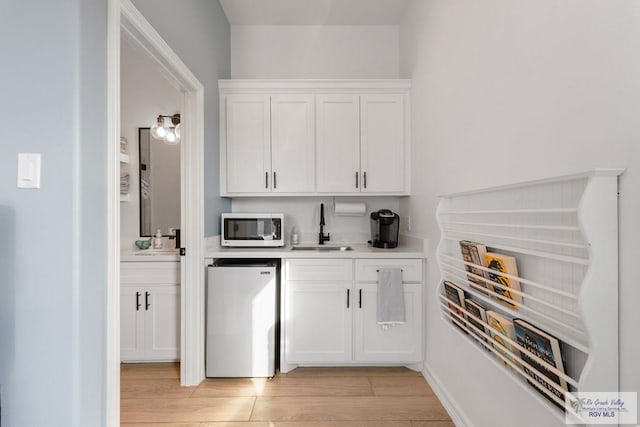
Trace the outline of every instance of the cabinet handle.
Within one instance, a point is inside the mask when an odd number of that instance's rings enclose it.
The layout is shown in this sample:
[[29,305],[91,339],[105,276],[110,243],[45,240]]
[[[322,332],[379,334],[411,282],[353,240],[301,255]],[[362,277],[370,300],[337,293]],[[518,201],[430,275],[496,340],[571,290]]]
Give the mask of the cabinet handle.
[[364,172],[363,173],[363,185],[366,190],[367,187],[367,175],[366,171]]
[[355,172],[355,185],[356,189],[357,189],[359,185],[358,178],[359,173],[357,172]]
[[347,308],[351,307],[350,306],[350,289],[347,289]]
[[268,172],[265,172],[265,188],[268,189]]
[[359,308],[362,308],[362,289],[359,289]]
[[136,311],[140,311],[139,310],[141,306],[140,299],[140,292],[136,292]]
[[149,310],[150,306],[149,299],[150,294],[149,292],[145,292],[145,310]]
[[273,187],[276,188],[277,188],[276,173],[274,170],[273,175]]

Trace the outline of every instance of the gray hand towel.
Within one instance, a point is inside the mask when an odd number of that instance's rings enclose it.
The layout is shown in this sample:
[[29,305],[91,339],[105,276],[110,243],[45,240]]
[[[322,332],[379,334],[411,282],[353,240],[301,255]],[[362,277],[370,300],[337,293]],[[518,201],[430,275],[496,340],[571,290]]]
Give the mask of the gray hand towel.
[[386,326],[406,323],[405,310],[404,291],[402,281],[402,271],[399,269],[379,269],[378,274],[377,299],[377,323]]

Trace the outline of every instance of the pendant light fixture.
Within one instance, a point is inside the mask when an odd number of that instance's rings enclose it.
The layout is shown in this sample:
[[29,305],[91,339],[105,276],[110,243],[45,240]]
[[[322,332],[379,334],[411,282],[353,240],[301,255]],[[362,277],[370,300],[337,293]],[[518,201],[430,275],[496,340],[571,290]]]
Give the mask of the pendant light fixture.
[[155,139],[160,140],[170,145],[174,145],[180,143],[180,129],[181,125],[179,112],[172,116],[160,115],[158,116],[156,125],[151,128],[151,134]]

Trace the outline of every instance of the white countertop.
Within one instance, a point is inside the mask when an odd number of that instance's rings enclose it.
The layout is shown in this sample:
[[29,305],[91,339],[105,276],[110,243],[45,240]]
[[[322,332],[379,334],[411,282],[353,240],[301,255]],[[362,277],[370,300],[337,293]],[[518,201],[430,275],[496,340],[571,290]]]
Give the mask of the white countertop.
[[[352,250],[344,251],[292,250],[292,245],[275,248],[236,248],[220,247],[218,238],[207,238],[205,253],[205,258],[411,258],[426,259],[425,243],[423,239],[404,237],[397,248],[389,249],[375,248],[365,243],[327,243],[323,246],[350,246]],[[311,244],[304,243],[299,246],[307,246]]]

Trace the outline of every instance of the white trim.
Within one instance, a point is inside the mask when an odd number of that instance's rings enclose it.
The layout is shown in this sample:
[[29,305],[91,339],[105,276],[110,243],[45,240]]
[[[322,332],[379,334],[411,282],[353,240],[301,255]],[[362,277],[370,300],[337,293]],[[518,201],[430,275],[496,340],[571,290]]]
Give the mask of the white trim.
[[120,124],[120,0],[108,0],[107,53],[108,57],[107,66],[107,134],[108,138],[107,155],[107,262],[107,317],[106,338],[107,342],[106,369],[106,416],[105,425],[109,427],[115,427],[120,425],[120,196],[119,192],[120,158],[119,142]]
[[204,324],[205,320],[204,291],[204,144],[204,92],[202,85],[200,90],[185,93],[183,112],[184,120],[182,124],[186,139],[181,142],[181,205],[182,219],[181,228],[182,246],[187,248],[186,256],[182,257],[181,270],[181,384],[185,386],[197,385],[205,378],[204,363]]
[[109,0],[108,75],[108,130],[109,147],[108,152],[108,222],[108,272],[107,379],[106,426],[115,427],[120,425],[120,389],[119,378],[120,351],[119,344],[120,332],[119,317],[120,281],[119,277],[120,245],[119,184],[120,82],[120,33],[152,58],[178,90],[184,94],[181,152],[181,203],[182,217],[181,226],[183,245],[188,250],[181,263],[181,385],[197,385],[204,379],[204,165],[204,87],[168,45],[129,0]]
[[305,93],[324,92],[328,90],[344,93],[358,92],[364,90],[389,90],[393,92],[399,91],[403,93],[411,89],[411,79],[405,79],[323,79],[219,79],[218,84],[219,90],[224,93],[228,90],[238,93],[243,90],[250,90],[254,93],[263,90],[270,92],[274,90],[291,91],[301,90]]

